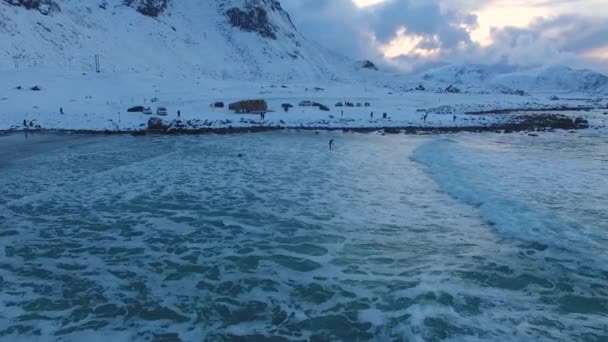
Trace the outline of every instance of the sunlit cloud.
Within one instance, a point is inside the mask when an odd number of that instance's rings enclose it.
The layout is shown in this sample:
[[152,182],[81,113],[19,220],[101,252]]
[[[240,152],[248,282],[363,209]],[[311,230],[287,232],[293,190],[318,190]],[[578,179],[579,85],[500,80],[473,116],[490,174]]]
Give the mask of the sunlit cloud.
[[608,69],[608,44],[608,8],[606,0],[282,0],[288,9],[293,8],[292,16],[298,27],[308,36],[345,55],[360,59],[372,59],[378,62],[411,70],[444,63],[479,63],[483,64],[504,63],[519,65],[533,65],[551,63],[561,63],[577,66],[594,66],[604,70]]
[[356,6],[361,7],[365,7],[372,6],[383,2],[386,0],[353,0]]
[[[394,58],[403,55],[412,55],[430,58],[431,57],[436,56],[440,53],[440,48],[425,48],[420,45],[426,40],[424,36],[408,33],[406,28],[402,28],[397,31],[396,37],[387,44],[383,44],[379,47],[386,58]],[[436,46],[439,44],[439,37],[436,35],[430,38]]]
[[605,46],[589,50],[583,54],[585,57],[590,58],[601,60],[608,62],[608,45],[606,46]]
[[492,31],[498,29],[509,27],[525,28],[531,24],[535,19],[550,15],[551,13],[550,9],[542,7],[538,7],[523,5],[516,5],[498,2],[500,3],[489,3],[484,7],[471,13],[477,16],[478,27],[470,32],[471,39],[482,46],[488,46],[492,44]]

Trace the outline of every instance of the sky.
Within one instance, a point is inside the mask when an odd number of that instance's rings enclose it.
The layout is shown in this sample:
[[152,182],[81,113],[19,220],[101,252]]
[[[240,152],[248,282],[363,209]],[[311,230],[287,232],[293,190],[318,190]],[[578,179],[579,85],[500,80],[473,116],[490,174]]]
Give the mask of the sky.
[[408,72],[451,63],[496,64],[526,67],[559,64],[608,72],[608,0],[282,0],[294,23],[302,33],[324,45],[347,56],[358,59],[369,59],[379,64],[388,65]]

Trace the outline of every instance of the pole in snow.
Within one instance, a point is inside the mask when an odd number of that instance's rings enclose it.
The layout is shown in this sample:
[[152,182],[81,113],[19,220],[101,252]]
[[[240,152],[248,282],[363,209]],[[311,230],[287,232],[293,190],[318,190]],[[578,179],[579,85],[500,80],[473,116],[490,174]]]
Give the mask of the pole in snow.
[[100,56],[101,55],[97,54],[95,56],[95,63],[96,73],[100,73]]

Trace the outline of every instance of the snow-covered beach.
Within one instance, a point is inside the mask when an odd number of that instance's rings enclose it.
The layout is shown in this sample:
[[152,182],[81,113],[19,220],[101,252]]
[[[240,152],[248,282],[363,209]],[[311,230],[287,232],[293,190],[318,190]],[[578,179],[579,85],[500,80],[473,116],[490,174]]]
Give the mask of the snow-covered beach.
[[[129,132],[147,130],[150,117],[157,117],[174,130],[222,131],[232,127],[236,130],[281,128],[304,129],[374,129],[395,128],[427,131],[507,129],[509,125],[521,122],[528,116],[551,113],[562,113],[574,119],[579,117],[599,126],[604,125],[603,113],[608,111],[606,100],[593,94],[547,92],[525,96],[467,91],[460,93],[450,93],[437,88],[421,90],[414,88],[392,86],[386,88],[366,83],[347,84],[334,82],[304,84],[210,80],[174,79],[159,77],[141,78],[118,75],[75,73],[69,75],[36,71],[5,72],[0,79],[0,131],[32,129],[101,132]],[[230,103],[249,99],[262,99],[268,102],[268,110],[263,120],[259,114],[237,114],[227,108]],[[150,114],[128,112],[134,105],[150,108]],[[328,106],[325,112],[314,106],[299,106],[303,100]],[[156,114],[158,107],[167,108],[167,116],[161,117]],[[293,106],[287,112],[281,107],[287,103]],[[225,108],[213,108],[216,102],[221,102]],[[513,111],[508,113],[491,113],[505,109]]]

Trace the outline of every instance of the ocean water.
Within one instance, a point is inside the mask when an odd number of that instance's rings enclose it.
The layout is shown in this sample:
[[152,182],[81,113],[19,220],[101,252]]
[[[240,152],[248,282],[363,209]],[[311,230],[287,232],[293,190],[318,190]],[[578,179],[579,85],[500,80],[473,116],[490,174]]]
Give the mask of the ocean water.
[[[554,133],[533,137],[522,134],[459,134],[443,136],[420,136],[299,132],[280,132],[249,135],[162,137],[48,135],[0,137],[0,341],[531,341],[608,341],[608,137],[589,133]],[[336,140],[335,149],[328,152],[328,139]]]

